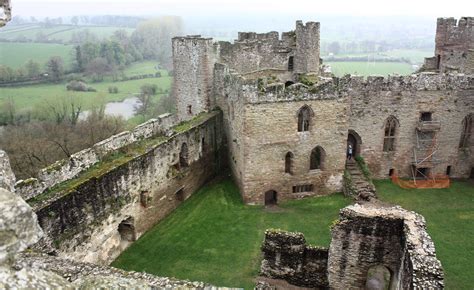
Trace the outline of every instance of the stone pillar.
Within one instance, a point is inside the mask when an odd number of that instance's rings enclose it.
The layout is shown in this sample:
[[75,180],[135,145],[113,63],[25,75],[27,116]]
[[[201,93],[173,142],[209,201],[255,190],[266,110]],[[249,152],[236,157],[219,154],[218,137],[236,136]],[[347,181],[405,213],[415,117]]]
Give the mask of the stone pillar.
[[176,37],[172,39],[174,75],[173,93],[176,105],[178,119],[181,121],[190,119],[201,112],[211,110],[211,98],[213,79],[213,70],[215,62],[215,56],[212,38],[203,38],[199,36],[187,36],[185,37]]
[[307,22],[304,26],[302,21],[296,21],[296,48],[294,64],[294,71],[297,73],[315,73],[319,74],[320,60],[320,22]]
[[6,153],[2,150],[0,150],[0,187],[13,192],[14,191],[14,187],[15,181],[16,181],[15,176],[10,166],[9,158],[8,157]]

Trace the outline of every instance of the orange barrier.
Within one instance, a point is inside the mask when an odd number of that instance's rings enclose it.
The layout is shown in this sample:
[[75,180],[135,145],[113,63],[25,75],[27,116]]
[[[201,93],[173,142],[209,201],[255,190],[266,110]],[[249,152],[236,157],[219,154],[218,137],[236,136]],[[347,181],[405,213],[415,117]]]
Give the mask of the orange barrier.
[[408,189],[431,188],[450,188],[450,181],[449,176],[445,175],[437,175],[428,179],[406,180],[399,179],[397,175],[393,174],[391,177],[392,182],[399,185],[402,188]]

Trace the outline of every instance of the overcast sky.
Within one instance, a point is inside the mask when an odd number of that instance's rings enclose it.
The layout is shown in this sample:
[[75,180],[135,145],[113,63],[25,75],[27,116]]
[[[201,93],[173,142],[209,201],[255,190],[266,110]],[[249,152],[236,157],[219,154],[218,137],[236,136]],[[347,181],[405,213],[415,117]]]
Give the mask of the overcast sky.
[[[474,16],[474,0],[455,0],[451,1],[421,0],[393,0],[389,1],[377,0],[327,0],[323,1],[315,0],[79,0],[11,0],[14,15],[46,17],[45,16],[95,15],[102,14],[139,15],[147,16],[154,15],[204,16],[223,15],[231,15],[251,13],[279,14],[294,15],[302,14],[327,15],[388,16],[396,15],[413,16],[440,17],[452,16],[457,18],[461,16]],[[444,4],[439,6],[438,1]]]

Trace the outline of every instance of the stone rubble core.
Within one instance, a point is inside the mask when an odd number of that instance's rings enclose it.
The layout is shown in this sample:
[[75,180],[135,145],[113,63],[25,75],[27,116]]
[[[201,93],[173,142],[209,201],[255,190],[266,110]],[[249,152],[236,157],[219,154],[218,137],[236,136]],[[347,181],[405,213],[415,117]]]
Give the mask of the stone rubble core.
[[6,189],[10,191],[14,191],[14,186],[16,178],[11,168],[8,156],[7,155],[4,151],[0,149],[0,188],[2,188]]
[[378,266],[386,267],[390,273],[391,278],[387,282],[391,289],[444,289],[444,273],[440,262],[436,257],[434,245],[426,230],[426,223],[422,216],[414,212],[405,210],[399,206],[389,207],[384,207],[379,204],[366,203],[347,206],[340,211],[340,217],[332,227],[332,237],[329,249],[312,247],[306,244],[303,234],[287,232],[276,230],[267,230],[262,247],[264,258],[261,265],[261,274],[266,277],[282,279],[296,286],[335,289],[362,288],[366,287],[369,280],[368,274],[371,267]]

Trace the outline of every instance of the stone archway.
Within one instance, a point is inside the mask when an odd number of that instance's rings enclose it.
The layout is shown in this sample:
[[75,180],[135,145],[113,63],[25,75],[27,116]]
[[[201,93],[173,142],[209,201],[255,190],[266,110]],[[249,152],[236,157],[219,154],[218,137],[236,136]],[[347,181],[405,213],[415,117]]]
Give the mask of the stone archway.
[[267,205],[276,205],[277,203],[277,192],[273,190],[270,190],[266,192],[265,193],[264,199],[264,203],[267,207]]
[[[362,141],[360,136],[357,132],[353,130],[349,130],[348,133],[347,143],[347,147],[345,148],[348,148],[349,145],[352,145],[353,151],[353,156],[359,156],[361,151],[361,147]],[[346,150],[347,153],[347,149]]]
[[367,278],[366,282],[365,289],[370,290],[389,290],[392,278],[392,274],[390,270],[386,267],[382,265],[376,265],[369,268],[367,274]]

